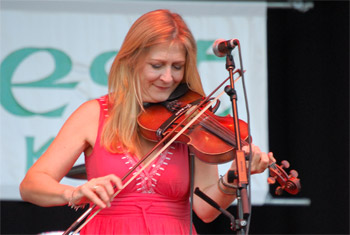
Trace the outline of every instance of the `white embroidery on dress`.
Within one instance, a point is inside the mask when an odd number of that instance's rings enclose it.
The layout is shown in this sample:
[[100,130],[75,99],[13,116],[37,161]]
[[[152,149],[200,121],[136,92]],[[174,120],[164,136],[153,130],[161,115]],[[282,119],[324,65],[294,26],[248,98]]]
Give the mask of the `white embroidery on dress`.
[[[136,190],[141,193],[151,193],[151,194],[155,193],[154,189],[157,185],[158,180],[156,179],[161,176],[161,171],[164,171],[166,166],[171,159],[171,155],[174,153],[169,150],[170,149],[175,149],[175,147],[171,146],[169,148],[162,153],[160,155],[151,166],[151,167],[141,172],[140,171],[139,177],[135,178],[137,188]],[[137,162],[134,157],[132,157],[129,153],[125,153],[127,154],[121,158],[125,161],[125,165],[131,164],[133,167]],[[135,175],[142,167],[142,165],[139,165],[133,175]],[[132,167],[128,168],[131,169]]]
[[[99,100],[101,105],[103,106],[107,106],[106,99],[106,97],[100,97]],[[102,110],[103,113],[106,118],[109,117],[108,111],[108,107],[104,107]]]

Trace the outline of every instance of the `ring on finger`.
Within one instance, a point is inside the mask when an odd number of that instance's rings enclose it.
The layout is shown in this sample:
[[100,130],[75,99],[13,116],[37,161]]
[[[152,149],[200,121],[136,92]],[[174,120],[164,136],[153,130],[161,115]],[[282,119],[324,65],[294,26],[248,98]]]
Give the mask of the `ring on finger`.
[[94,185],[92,188],[95,190],[98,190],[96,189],[100,187],[98,185]]

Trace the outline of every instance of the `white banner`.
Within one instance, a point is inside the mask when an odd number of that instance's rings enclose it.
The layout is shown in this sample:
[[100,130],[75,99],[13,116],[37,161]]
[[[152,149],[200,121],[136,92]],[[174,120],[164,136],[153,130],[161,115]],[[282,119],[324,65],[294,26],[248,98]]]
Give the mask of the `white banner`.
[[[153,2],[84,1],[2,1],[1,14],[1,131],[1,173],[0,177],[1,200],[20,200],[18,187],[26,172],[45,150],[51,142],[64,122],[77,107],[84,102],[106,94],[107,90],[107,74],[114,56],[116,55],[131,24],[142,14],[155,9],[166,8],[181,14],[194,34],[198,47],[198,66],[207,95],[228,76],[225,66],[225,59],[214,56],[211,47],[212,43],[219,38],[227,39],[238,38],[241,44],[250,111],[253,142],[268,152],[267,115],[266,8],[265,3],[191,2]],[[252,177],[252,203],[262,205],[268,192],[268,186],[266,182],[267,174]],[[235,83],[238,95],[239,118],[247,120],[241,81]],[[221,106],[217,114],[223,114],[232,108],[228,97],[224,96]],[[84,181],[64,178],[62,182],[67,184],[78,185]],[[237,48],[233,53],[237,68],[240,68]],[[219,170],[223,172],[228,168],[228,164],[222,164]],[[83,164],[83,158],[81,157],[76,164]]]

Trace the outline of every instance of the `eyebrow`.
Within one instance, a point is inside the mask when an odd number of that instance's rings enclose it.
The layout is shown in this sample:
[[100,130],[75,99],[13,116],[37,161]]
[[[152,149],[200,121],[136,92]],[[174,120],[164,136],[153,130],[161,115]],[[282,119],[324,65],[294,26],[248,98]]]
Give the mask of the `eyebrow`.
[[[150,58],[147,60],[152,61],[163,62],[167,62],[167,60],[160,59],[154,58]],[[186,62],[186,58],[185,60],[176,60],[172,62],[174,63],[185,63]]]

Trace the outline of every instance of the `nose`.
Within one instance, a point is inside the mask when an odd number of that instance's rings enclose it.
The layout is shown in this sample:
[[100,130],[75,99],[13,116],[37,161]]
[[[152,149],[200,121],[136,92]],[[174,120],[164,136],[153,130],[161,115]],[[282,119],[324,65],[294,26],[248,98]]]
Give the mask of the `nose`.
[[163,82],[168,83],[172,81],[173,79],[171,68],[172,67],[166,67],[160,77],[160,78]]

